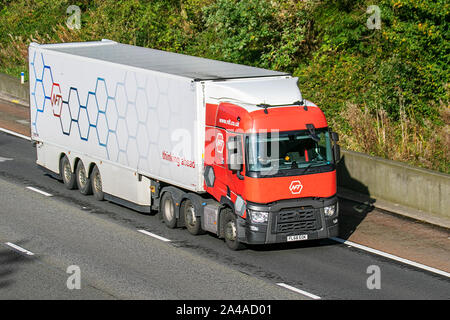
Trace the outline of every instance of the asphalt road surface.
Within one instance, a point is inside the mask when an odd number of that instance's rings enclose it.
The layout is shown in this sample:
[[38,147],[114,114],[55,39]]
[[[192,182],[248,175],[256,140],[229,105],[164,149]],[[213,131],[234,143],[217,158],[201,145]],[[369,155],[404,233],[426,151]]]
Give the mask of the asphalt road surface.
[[[317,242],[300,242],[287,245],[259,246],[236,252],[228,250],[223,241],[209,234],[194,237],[182,229],[169,229],[154,215],[145,215],[105,201],[99,203],[91,196],[83,196],[77,190],[67,191],[61,182],[45,174],[35,164],[35,149],[29,141],[0,132],[0,299],[266,299],[450,299],[450,281],[448,277],[418,268],[328,239]],[[73,279],[69,266],[75,266],[80,273],[80,289],[69,289]]]

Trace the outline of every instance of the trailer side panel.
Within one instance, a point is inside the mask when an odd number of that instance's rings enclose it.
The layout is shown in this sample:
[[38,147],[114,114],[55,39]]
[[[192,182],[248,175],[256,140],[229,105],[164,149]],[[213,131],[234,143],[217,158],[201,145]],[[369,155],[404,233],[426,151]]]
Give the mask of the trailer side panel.
[[[161,180],[194,191],[201,191],[203,187],[199,178],[202,169],[201,148],[198,135],[204,127],[204,119],[198,116],[202,109],[198,104],[197,91],[197,84],[190,79],[60,52],[50,50],[44,46],[32,45],[29,50],[31,129],[33,139],[53,146],[52,150],[89,157],[97,163],[103,162],[115,167],[115,172],[121,168],[137,175],[142,175]],[[59,172],[59,156],[38,151],[37,163],[55,172]],[[115,196],[120,196],[118,189],[125,188],[117,179],[110,179],[114,186],[104,186]]]

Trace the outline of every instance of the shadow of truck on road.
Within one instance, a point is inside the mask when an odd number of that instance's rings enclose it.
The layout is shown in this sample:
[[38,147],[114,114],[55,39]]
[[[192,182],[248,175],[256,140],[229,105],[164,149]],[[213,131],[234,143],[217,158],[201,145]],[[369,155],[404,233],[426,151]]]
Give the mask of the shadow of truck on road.
[[[13,285],[16,281],[14,278],[17,272],[27,264],[38,261],[37,257],[32,257],[26,256],[12,249],[5,246],[6,247],[0,247],[0,298],[7,292],[8,288]],[[17,241],[14,243],[22,245],[28,241]]]
[[337,174],[337,184],[340,208],[339,213],[339,237],[343,239],[347,240],[370,212],[374,210],[374,204],[376,200],[370,196],[369,190],[367,186],[352,177],[346,165],[345,155],[343,155],[336,168]]
[[[350,173],[346,165],[345,155],[343,155],[336,168],[337,174],[337,180],[339,200],[339,238],[347,240],[366,217],[370,213],[376,208],[372,205],[377,201],[371,197],[368,187],[359,181],[351,177]],[[314,240],[275,244],[263,245],[258,245],[246,246],[250,249],[257,251],[264,251],[285,250],[335,245],[338,243],[325,238],[320,240]]]

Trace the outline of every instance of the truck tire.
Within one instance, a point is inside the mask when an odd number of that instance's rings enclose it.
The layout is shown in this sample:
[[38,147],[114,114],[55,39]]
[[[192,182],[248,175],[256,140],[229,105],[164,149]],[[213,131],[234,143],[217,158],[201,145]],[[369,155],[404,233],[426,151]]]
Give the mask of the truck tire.
[[201,219],[200,217],[196,215],[197,211],[199,208],[189,199],[185,199],[182,204],[180,208],[180,216],[183,215],[186,228],[191,235],[197,235],[204,234],[204,232],[202,228],[201,227]]
[[104,199],[104,193],[102,187],[102,181],[100,173],[98,167],[95,165],[92,171],[90,180],[92,185],[91,187],[93,192],[94,197],[99,201],[103,201]]
[[81,160],[79,160],[76,167],[76,180],[78,188],[81,194],[85,195],[89,195],[92,194],[92,189],[91,182],[88,176],[88,172],[87,172],[83,163]]
[[70,165],[70,161],[68,159],[66,155],[64,155],[60,160],[60,174],[64,184],[67,189],[72,190],[76,188],[77,186],[75,174],[73,173]]
[[227,208],[221,213],[225,215],[223,221],[223,230],[225,241],[228,247],[229,248],[234,251],[240,250],[245,248],[245,245],[238,241],[237,232],[237,221],[236,216],[231,208]]
[[172,229],[176,227],[177,222],[176,213],[176,207],[171,193],[169,192],[165,192],[162,197],[161,200],[159,208],[162,218],[167,227]]

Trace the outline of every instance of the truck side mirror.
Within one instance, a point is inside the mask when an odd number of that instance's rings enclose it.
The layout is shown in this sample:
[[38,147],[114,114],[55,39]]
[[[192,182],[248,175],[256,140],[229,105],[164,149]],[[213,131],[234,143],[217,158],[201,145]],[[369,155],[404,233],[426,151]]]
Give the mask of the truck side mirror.
[[335,132],[331,132],[331,138],[334,142],[338,142],[339,141],[339,137],[338,133]]
[[241,171],[243,167],[243,163],[242,148],[240,138],[239,136],[234,136],[229,138],[227,143],[228,159],[228,169],[234,172],[239,172]]
[[338,163],[340,160],[341,155],[340,154],[340,146],[336,143],[339,141],[339,137],[338,133],[335,132],[331,132],[331,139],[333,142],[333,146],[332,146],[335,163]]
[[336,163],[338,163],[339,162],[341,157],[340,152],[340,147],[339,145],[335,143],[333,146],[334,158]]

